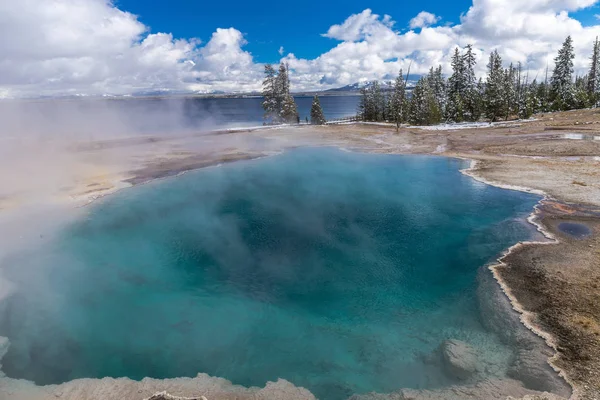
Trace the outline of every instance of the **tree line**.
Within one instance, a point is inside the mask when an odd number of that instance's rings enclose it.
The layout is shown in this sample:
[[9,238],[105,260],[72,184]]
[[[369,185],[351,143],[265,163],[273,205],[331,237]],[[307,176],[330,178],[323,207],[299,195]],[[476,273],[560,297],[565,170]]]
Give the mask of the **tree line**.
[[555,59],[555,67],[549,80],[547,67],[544,80],[524,74],[521,63],[504,68],[500,54],[495,50],[490,54],[486,79],[477,79],[475,73],[476,61],[472,45],[467,45],[462,51],[457,48],[451,58],[452,74],[446,79],[440,66],[430,69],[428,74],[420,78],[409,96],[407,85],[410,69],[405,78],[401,69],[390,93],[385,93],[377,81],[362,89],[358,113],[362,121],[385,121],[395,123],[398,127],[403,123],[418,125],[430,125],[444,122],[474,122],[485,118],[490,121],[507,120],[512,117],[526,119],[539,112],[562,111],[600,106],[600,43],[597,38],[594,43],[589,71],[587,75],[574,77],[574,53],[572,37],[568,36],[564,42]]
[[[263,99],[262,105],[265,112],[263,117],[265,124],[300,123],[299,115],[295,101],[290,91],[289,67],[285,64],[281,63],[277,72],[271,64],[266,64],[264,70],[265,76],[262,93]],[[326,124],[326,121],[320,103],[318,96],[315,96],[311,108],[311,124]]]

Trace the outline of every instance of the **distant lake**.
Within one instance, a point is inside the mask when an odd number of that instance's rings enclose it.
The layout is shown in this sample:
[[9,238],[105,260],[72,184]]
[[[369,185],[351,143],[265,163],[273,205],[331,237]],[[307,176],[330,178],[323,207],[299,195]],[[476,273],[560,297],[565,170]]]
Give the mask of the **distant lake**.
[[[198,131],[242,127],[251,127],[263,124],[262,98],[209,98],[157,97],[152,98],[102,99],[55,99],[0,102],[0,111],[4,117],[3,130],[0,134],[23,133],[36,133],[46,134],[59,131],[95,138],[105,138],[109,135],[161,134],[189,130]],[[325,115],[328,120],[352,116],[356,115],[360,96],[321,96],[320,101]],[[313,96],[295,96],[301,121],[309,120]]]

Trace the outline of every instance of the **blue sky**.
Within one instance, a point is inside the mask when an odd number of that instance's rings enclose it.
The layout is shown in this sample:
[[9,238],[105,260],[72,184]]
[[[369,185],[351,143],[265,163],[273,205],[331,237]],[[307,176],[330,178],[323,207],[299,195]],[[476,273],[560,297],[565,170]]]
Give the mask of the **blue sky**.
[[487,62],[491,52],[497,49],[506,65],[520,63],[530,76],[541,74],[548,64],[552,68],[554,58],[567,34],[573,37],[576,56],[574,62],[577,75],[586,74],[593,42],[600,33],[600,0],[425,0],[421,1],[375,0],[365,3],[357,0],[296,2],[280,1],[261,3],[244,0],[210,1],[175,0],[165,1],[135,0],[0,0],[0,97],[33,97],[43,95],[123,95],[147,91],[208,92],[248,92],[260,90],[265,63],[289,63],[292,91],[322,90],[367,80],[386,79],[411,66],[411,74],[423,74],[440,64],[446,76],[451,73],[450,58],[455,49],[471,44],[475,50],[477,75],[485,79]]
[[442,22],[458,23],[461,14],[467,11],[472,2],[468,0],[429,0],[424,2],[412,1],[373,0],[368,2],[355,0],[339,1],[309,1],[301,2],[275,1],[267,3],[239,0],[214,1],[174,0],[167,1],[127,0],[120,0],[115,3],[121,8],[137,15],[142,22],[151,27],[152,31],[171,32],[177,37],[197,37],[206,43],[216,28],[226,28],[233,27],[243,32],[248,43],[246,49],[253,54],[257,62],[278,62],[279,58],[278,49],[282,46],[300,58],[314,58],[335,46],[337,41],[320,36],[332,25],[342,23],[348,16],[361,12],[368,7],[378,14],[389,14],[396,23],[395,28],[399,30],[406,29],[410,20],[420,12],[424,10],[442,17]]

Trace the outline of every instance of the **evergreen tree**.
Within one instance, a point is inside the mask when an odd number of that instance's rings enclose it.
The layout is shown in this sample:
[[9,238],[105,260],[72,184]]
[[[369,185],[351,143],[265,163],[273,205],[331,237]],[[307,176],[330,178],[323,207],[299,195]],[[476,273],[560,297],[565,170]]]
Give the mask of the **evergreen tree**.
[[476,87],[473,114],[473,120],[478,121],[485,112],[484,100],[485,86],[481,77],[479,80]]
[[367,87],[361,89],[361,100],[359,106],[359,115],[363,121],[384,121],[386,102],[379,81],[374,81]]
[[310,114],[311,116],[311,124],[316,125],[322,125],[326,123],[326,121],[322,108],[320,104],[319,97],[315,95],[314,99],[313,100]]
[[590,107],[593,100],[588,91],[588,86],[589,80],[587,76],[583,77],[577,77],[574,90],[574,99],[573,106],[578,109],[581,109]]
[[297,121],[298,117],[297,106],[293,97],[290,92],[290,85],[289,74],[287,66],[282,63],[279,68],[279,72],[277,75],[272,65],[268,64],[265,67],[265,78],[263,82],[263,108],[265,112],[264,118],[267,123],[292,123]]
[[385,120],[385,97],[382,91],[380,83],[377,80],[373,82],[371,89],[372,93],[371,94],[373,105],[373,114],[374,112],[373,119],[375,121],[380,122]]
[[537,112],[547,112],[550,110],[549,97],[549,92],[547,83],[543,82],[538,85],[537,89],[538,107]]
[[550,95],[553,109],[557,111],[563,111],[571,109],[573,106],[574,99],[573,74],[574,70],[573,68],[574,50],[571,36],[568,36],[562,46],[555,60],[555,68],[551,80],[551,90]]
[[454,122],[462,122],[464,119],[464,106],[462,97],[465,85],[464,80],[464,61],[458,48],[456,48],[451,61],[453,72],[448,80],[447,91],[446,120]]
[[505,102],[504,108],[505,116],[505,120],[508,120],[511,115],[517,113],[516,91],[515,87],[516,75],[516,71],[511,62],[509,69],[506,69],[504,74],[503,89],[503,94]]
[[591,105],[596,107],[600,101],[600,43],[597,37],[594,43],[589,74],[588,75],[587,90]]
[[267,64],[264,70],[265,78],[262,85],[263,87],[262,93],[263,97],[262,105],[265,112],[263,117],[266,122],[272,123],[279,122],[278,102],[276,86],[276,74],[275,70],[271,64]]
[[410,103],[409,120],[411,124],[416,125],[424,125],[427,123],[428,117],[427,118],[429,108],[428,99],[428,86],[426,80],[422,77],[417,83],[413,91]]
[[282,104],[284,100],[290,92],[289,78],[287,66],[283,63],[280,63],[278,74],[276,80],[276,89],[279,96],[279,103]]
[[504,85],[505,75],[502,66],[502,60],[496,49],[490,55],[488,66],[488,73],[484,96],[484,104],[486,117],[493,122],[497,121],[500,117],[505,115],[505,100],[504,95],[505,83]]
[[297,106],[293,97],[289,92],[283,99],[281,104],[280,115],[281,121],[289,124],[298,122],[298,115]]
[[433,93],[428,78],[422,77],[418,82],[413,92],[410,103],[409,120],[413,125],[428,125],[440,123],[442,116],[441,111]]
[[466,51],[462,58],[462,74],[461,81],[462,90],[460,94],[463,99],[464,107],[464,119],[468,121],[475,121],[479,118],[476,116],[478,107],[477,100],[477,82],[474,71],[476,64],[475,56],[473,52],[472,45],[466,45]]
[[518,112],[519,118],[524,119],[529,119],[533,114],[537,112],[538,104],[538,97],[537,99],[538,89],[536,81],[535,79],[531,84],[525,83],[524,85],[520,85],[521,89],[521,95],[519,99],[519,108]]
[[435,70],[431,66],[428,77],[428,83],[431,91],[433,95],[438,107],[443,114],[445,110],[446,98],[446,83],[443,74],[441,64]]
[[389,109],[390,121],[395,123],[397,131],[402,123],[407,119],[405,118],[406,112],[405,108],[406,92],[406,83],[403,76],[403,71],[404,70],[400,69],[398,76],[395,81],[393,93],[390,97],[389,105]]

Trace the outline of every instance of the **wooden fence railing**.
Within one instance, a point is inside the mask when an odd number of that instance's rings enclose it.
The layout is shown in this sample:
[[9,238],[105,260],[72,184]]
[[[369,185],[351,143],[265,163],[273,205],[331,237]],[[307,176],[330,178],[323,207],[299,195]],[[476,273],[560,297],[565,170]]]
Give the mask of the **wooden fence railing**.
[[328,125],[333,124],[338,124],[345,123],[356,122],[361,121],[361,118],[358,116],[353,116],[351,117],[347,117],[335,119],[328,120],[327,123]]

